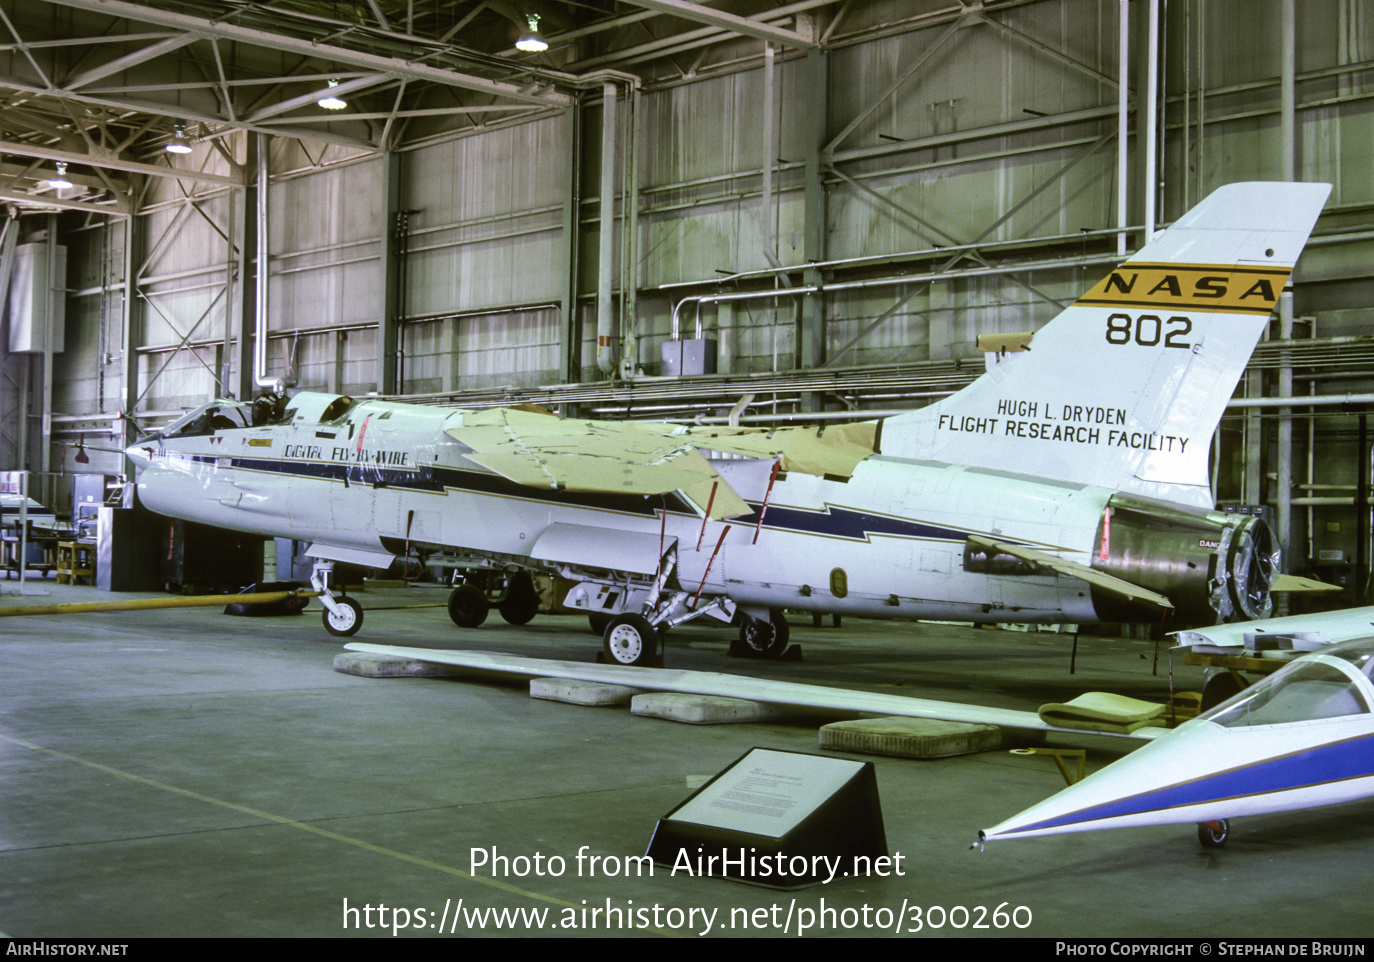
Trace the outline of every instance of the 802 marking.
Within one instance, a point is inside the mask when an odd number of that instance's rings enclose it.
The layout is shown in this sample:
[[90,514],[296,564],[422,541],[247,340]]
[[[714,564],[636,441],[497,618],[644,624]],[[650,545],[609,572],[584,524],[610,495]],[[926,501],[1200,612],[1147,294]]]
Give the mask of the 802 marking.
[[1165,348],[1189,349],[1193,346],[1191,342],[1184,339],[1192,330],[1192,320],[1183,316],[1173,316],[1164,321],[1157,315],[1143,314],[1134,318],[1124,313],[1114,313],[1108,316],[1105,336],[1108,343],[1114,345],[1124,345],[1132,343],[1145,347],[1156,347],[1162,342]]

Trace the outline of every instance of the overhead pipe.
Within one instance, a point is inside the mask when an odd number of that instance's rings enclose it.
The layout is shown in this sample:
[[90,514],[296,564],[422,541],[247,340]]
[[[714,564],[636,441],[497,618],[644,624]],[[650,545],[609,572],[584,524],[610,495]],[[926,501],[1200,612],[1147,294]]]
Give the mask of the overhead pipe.
[[[1104,263],[1117,263],[1121,259],[1114,254],[1077,257],[1007,266],[967,269],[956,272],[940,271],[878,279],[724,294],[697,295],[684,298],[674,306],[672,316],[672,340],[680,340],[681,310],[685,305],[763,299],[826,292],[896,286],[904,284],[977,276],[996,276],[1045,269],[1086,266]],[[698,313],[695,337],[702,337],[701,319]]]
[[[755,277],[771,276],[781,273],[799,273],[807,270],[870,265],[881,265],[919,258],[947,258],[953,254],[968,251],[990,251],[1014,247],[1045,246],[1068,241],[1078,244],[1087,239],[1105,238],[1119,233],[1117,227],[1097,230],[1081,230],[1068,234],[1052,235],[1003,241],[987,241],[971,244],[942,246],[875,255],[865,255],[742,271],[726,275],[710,281],[695,280],[664,283],[649,289],[655,291],[669,291],[680,288],[725,284]],[[1356,237],[1357,240],[1374,239],[1374,232],[1369,232],[1369,237]]]

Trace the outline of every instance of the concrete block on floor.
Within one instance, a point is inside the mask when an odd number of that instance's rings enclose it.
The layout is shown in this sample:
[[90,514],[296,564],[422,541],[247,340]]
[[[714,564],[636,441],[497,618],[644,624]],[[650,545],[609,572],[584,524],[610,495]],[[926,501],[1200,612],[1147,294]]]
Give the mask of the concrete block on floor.
[[634,696],[630,709],[633,714],[670,720],[697,725],[723,724],[777,720],[785,716],[784,709],[752,701],[727,697],[674,693],[651,693]]
[[642,689],[619,685],[580,680],[551,678],[538,678],[530,680],[529,695],[534,698],[588,706],[622,706],[630,704],[633,697],[641,693]]
[[1003,741],[1002,731],[998,726],[891,716],[838,722],[822,726],[819,735],[819,746],[823,749],[858,753],[917,758],[938,758],[999,749]]
[[335,671],[365,677],[450,677],[463,674],[463,669],[451,666],[430,663],[401,657],[360,652],[343,652],[335,656],[333,667]]

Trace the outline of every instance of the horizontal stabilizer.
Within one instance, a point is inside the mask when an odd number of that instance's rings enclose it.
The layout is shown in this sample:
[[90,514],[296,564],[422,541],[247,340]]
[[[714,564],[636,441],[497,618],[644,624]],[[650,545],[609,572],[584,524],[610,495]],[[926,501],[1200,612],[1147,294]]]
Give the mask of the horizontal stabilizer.
[[1339,592],[1344,589],[1338,585],[1333,585],[1314,579],[1288,574],[1281,573],[1275,577],[1270,587],[1271,592],[1297,592],[1326,593]]
[[1153,604],[1164,610],[1172,610],[1174,606],[1168,598],[1150,590],[1076,562],[1061,558],[1021,545],[1011,544],[971,534],[968,539],[971,543],[1019,558],[1054,571],[1059,574],[1075,577],[1128,600]]

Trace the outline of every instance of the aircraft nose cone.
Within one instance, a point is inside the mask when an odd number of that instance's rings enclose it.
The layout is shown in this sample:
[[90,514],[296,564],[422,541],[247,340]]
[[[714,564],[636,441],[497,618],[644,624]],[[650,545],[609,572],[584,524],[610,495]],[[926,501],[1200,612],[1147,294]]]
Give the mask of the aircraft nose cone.
[[1175,811],[1206,803],[1205,794],[1197,797],[1186,786],[1216,767],[1209,744],[1221,729],[1209,723],[1189,724],[1162,737],[1013,817],[980,832],[980,841],[1065,833],[1135,825],[1167,824],[1195,820],[1191,814],[1179,818]]
[[156,453],[160,447],[159,443],[151,438],[145,438],[130,445],[124,449],[125,456],[129,458],[137,471],[141,471],[152,464]]

